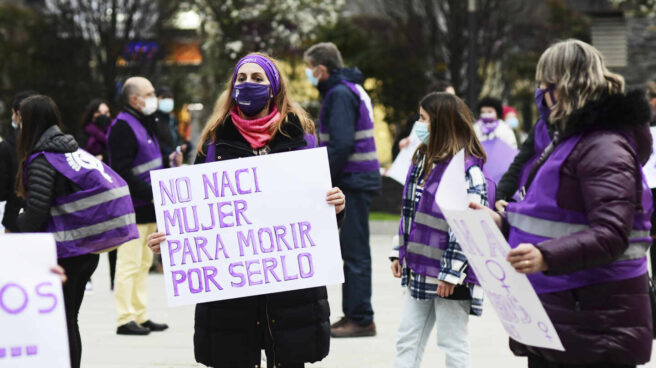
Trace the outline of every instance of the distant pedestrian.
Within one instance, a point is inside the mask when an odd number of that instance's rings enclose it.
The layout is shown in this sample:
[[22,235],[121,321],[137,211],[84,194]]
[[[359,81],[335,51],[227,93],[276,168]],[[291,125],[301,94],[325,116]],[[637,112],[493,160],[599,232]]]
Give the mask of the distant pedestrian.
[[356,68],[345,68],[339,51],[334,44],[327,42],[314,45],[305,52],[305,60],[307,64],[306,75],[311,84],[318,88],[322,99],[322,104],[319,120],[319,141],[321,146],[327,147],[332,183],[341,188],[346,196],[346,221],[340,233],[341,252],[344,262],[345,281],[342,287],[342,308],[344,316],[331,326],[331,336],[336,337],[348,337],[371,336],[376,334],[371,297],[372,292],[370,236],[369,231],[369,215],[371,199],[381,190],[381,179],[374,136],[373,109],[370,98],[362,86],[364,78],[361,72]]
[[416,132],[422,143],[416,151],[403,192],[403,205],[398,242],[391,255],[393,276],[400,278],[405,289],[405,300],[397,338],[395,368],[419,368],[425,346],[433,326],[437,324],[437,343],[446,355],[446,368],[464,368],[470,366],[470,347],[468,333],[469,314],[478,315],[482,313],[483,292],[474,274],[468,266],[468,261],[435,201],[435,196],[446,168],[455,154],[464,149],[466,159],[464,175],[466,179],[468,199],[483,206],[488,206],[488,183],[483,171],[485,153],[473,130],[474,119],[469,109],[459,97],[446,93],[431,93],[424,97],[420,103]]
[[81,131],[79,135],[78,144],[84,149],[106,163],[108,162],[108,158],[107,135],[111,121],[111,115],[109,103],[102,99],[93,99],[86,107],[81,120]]

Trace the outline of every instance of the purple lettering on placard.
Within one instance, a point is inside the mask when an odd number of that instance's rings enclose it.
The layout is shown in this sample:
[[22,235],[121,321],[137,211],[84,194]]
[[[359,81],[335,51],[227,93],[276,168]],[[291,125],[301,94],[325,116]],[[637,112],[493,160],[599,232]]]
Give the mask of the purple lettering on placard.
[[[26,291],[19,285],[15,283],[8,283],[0,289],[0,308],[10,314],[16,314],[20,313],[27,307],[28,301],[28,295]],[[8,291],[10,287],[16,288],[22,293],[23,297],[23,303],[17,307],[11,308],[5,304],[4,296]]]
[[297,224],[291,223],[290,224],[291,231],[292,233],[292,237],[293,241],[294,249],[298,249],[299,247],[297,237],[297,232],[295,226]]
[[171,235],[171,228],[175,228],[177,225],[178,231],[179,229],[179,234],[184,234],[184,230],[182,226],[182,221],[180,212],[180,208],[175,208],[172,213],[169,209],[164,209],[163,213],[166,235]]
[[504,328],[510,337],[516,340],[521,340],[521,336],[517,330],[514,324],[507,322],[502,320],[501,322],[504,327]]
[[205,292],[210,292],[210,282],[219,290],[223,290],[223,289],[220,285],[216,279],[218,272],[216,268],[211,266],[204,266],[203,268],[203,272],[205,284]]
[[[203,281],[200,269],[194,268],[188,270],[188,277],[187,275],[189,289],[192,294],[200,293],[203,289]],[[194,280],[198,280],[198,287],[194,286]]]
[[540,330],[545,333],[545,337],[550,341],[552,341],[552,337],[549,332],[549,328],[547,326],[544,322],[540,321],[537,325]]
[[10,348],[11,356],[13,357],[17,357],[22,355],[22,347],[20,346],[15,346],[17,347],[12,347]]
[[220,234],[217,234],[216,239],[216,244],[214,260],[219,259],[219,251],[221,251],[223,255],[224,258],[228,260],[229,256],[222,241]]
[[256,193],[262,192],[261,191],[259,187],[259,182],[257,174],[257,168],[255,167],[252,168],[254,178],[255,190]]
[[301,246],[302,248],[306,248],[306,239],[308,240],[311,247],[317,246],[316,245],[312,239],[309,234],[312,228],[310,223],[306,221],[302,221],[304,222],[299,222],[298,227],[299,225],[299,231],[301,239]]
[[30,346],[26,346],[26,355],[30,356],[37,355],[38,353],[38,347],[35,345],[28,345]]
[[174,296],[179,296],[178,285],[186,280],[187,276],[185,272],[180,270],[175,270],[177,271],[172,271],[171,274],[173,280]]
[[250,246],[254,255],[258,255],[257,246],[256,248],[254,231],[252,229],[248,231],[248,236],[245,238],[242,231],[238,231],[237,234],[238,243],[240,250],[240,256],[243,257],[245,253],[244,252],[244,248]]
[[285,257],[283,254],[280,258],[283,270],[283,277],[285,281],[295,280],[298,279],[298,275],[290,274],[287,273],[287,266],[285,261]]
[[222,228],[227,227],[231,227],[235,226],[235,224],[226,222],[225,219],[233,216],[233,212],[227,212],[227,213],[222,211],[222,208],[226,206],[231,206],[233,202],[218,202],[217,205],[217,210],[219,218],[219,226]]
[[245,265],[246,271],[249,285],[259,285],[263,283],[261,280],[257,281],[258,280],[254,281],[251,277],[251,276],[256,275],[260,275],[261,273],[259,269],[252,271],[250,266],[255,264],[259,265],[259,260],[246,260]]
[[237,226],[241,226],[243,224],[242,222],[242,218],[246,224],[253,224],[245,217],[244,213],[248,208],[247,202],[243,200],[237,200],[235,201],[234,202],[235,212],[235,216],[237,224]]
[[5,348],[0,348],[0,358],[5,358],[6,356],[7,352]]
[[[181,177],[183,178],[178,178],[175,180],[176,190],[177,195],[179,202],[184,203],[184,202],[188,202],[192,200],[191,187],[190,179],[187,177]],[[183,197],[181,189],[183,186],[186,192],[185,196]],[[180,185],[181,182],[184,183],[184,186]]]
[[225,189],[228,188],[233,196],[235,196],[236,192],[230,180],[229,176],[227,172],[223,172],[222,175],[222,180],[221,197],[225,197]]
[[246,283],[246,278],[243,274],[234,269],[238,266],[244,267],[243,266],[243,262],[237,262],[229,265],[229,272],[231,276],[239,278],[241,280],[239,283],[231,282],[232,287],[243,287]]
[[187,213],[187,208],[185,207],[182,208],[182,217],[184,221],[184,226],[187,233],[195,232],[199,231],[200,227],[198,220],[197,209],[197,205],[192,205],[191,210],[193,217],[193,226],[189,226],[189,217]]
[[511,288],[505,283],[506,275],[501,265],[500,265],[494,260],[489,259],[485,261],[486,267],[491,275],[496,279],[501,282],[501,286],[505,289]]
[[161,206],[164,206],[166,203],[165,198],[165,194],[167,198],[168,197],[170,203],[175,204],[177,203],[174,190],[173,187],[173,179],[169,179],[169,186],[167,187],[164,181],[159,181],[159,185],[161,197]]
[[[181,245],[180,241],[176,240],[167,240],[169,251],[170,266],[172,267],[175,266],[173,254],[179,252],[181,247]],[[173,245],[177,245],[174,248]]]
[[497,258],[497,251],[499,252],[499,256],[505,259],[507,256],[507,250],[503,248],[499,242],[498,242],[493,230],[489,228],[488,224],[482,219],[480,223],[482,229],[486,236],[490,254],[490,257]]
[[208,203],[209,211],[210,215],[209,217],[211,222],[210,225],[204,225],[204,223],[201,227],[203,231],[208,230],[214,229],[214,228],[216,225],[214,213],[214,203]]
[[183,242],[183,250],[181,262],[181,265],[185,265],[187,262],[187,257],[191,257],[192,263],[197,263],[194,253],[192,249],[188,238],[185,238]]
[[237,169],[235,173],[235,179],[237,190],[239,194],[249,194],[253,191],[251,189],[245,190],[247,189],[243,189],[241,185],[240,174],[247,173],[249,172],[249,169]]
[[47,307],[38,309],[40,314],[46,314],[52,312],[56,307],[58,303],[56,295],[52,293],[42,291],[41,289],[45,287],[51,287],[53,283],[49,282],[44,282],[37,285],[35,289],[38,296],[51,299],[51,305]]
[[[275,249],[275,245],[272,231],[268,228],[264,227],[265,228],[260,228],[258,231],[258,238],[260,246],[260,251],[263,253],[270,253],[274,251]],[[265,240],[263,240],[263,233],[266,233],[268,236],[268,242],[269,246],[267,247],[264,246]]]
[[198,262],[203,262],[202,255],[203,253],[207,259],[208,260],[213,260],[213,259],[209,253],[206,248],[207,246],[207,240],[205,237],[201,236],[195,236],[194,239],[196,250],[197,258]]
[[289,244],[285,238],[286,234],[287,234],[286,227],[284,226],[274,226],[274,229],[276,236],[277,251],[281,253],[282,249],[281,244],[285,244],[283,245],[288,249],[286,250],[291,250],[292,248]]
[[264,275],[265,283],[270,283],[268,275],[270,273],[277,282],[280,282],[281,280],[275,272],[276,266],[277,268],[278,263],[276,258],[265,258],[262,260],[263,268],[263,273]]
[[220,190],[219,192],[217,173],[215,172],[211,175],[213,175],[213,180],[211,180],[204,174],[202,174],[202,178],[204,190],[204,199],[208,199],[209,197],[208,189],[214,196],[216,198],[220,197]]
[[[298,258],[299,269],[300,277],[303,278],[309,278],[313,276],[314,275],[314,271],[312,259],[312,255],[309,253],[300,253],[297,258]],[[308,270],[309,271],[304,271],[303,266],[303,259],[307,260]]]

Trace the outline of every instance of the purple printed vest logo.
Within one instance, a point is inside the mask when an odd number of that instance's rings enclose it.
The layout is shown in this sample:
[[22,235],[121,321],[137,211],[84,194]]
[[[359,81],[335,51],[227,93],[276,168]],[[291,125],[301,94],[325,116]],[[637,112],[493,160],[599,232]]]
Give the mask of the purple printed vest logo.
[[[538,171],[523,201],[508,204],[507,210],[510,225],[509,244],[513,248],[522,243],[538,244],[547,240],[569,235],[589,228],[589,223],[585,213],[559,207],[557,202],[560,176],[560,169],[584,135],[576,135],[561,142],[555,149]],[[574,289],[589,285],[628,279],[642,275],[647,272],[646,254],[651,244],[650,232],[651,226],[650,218],[653,208],[651,192],[642,174],[642,195],[640,205],[641,211],[636,211],[627,249],[618,259],[607,265],[559,276],[546,276],[541,273],[529,275],[529,279],[538,294]],[[633,152],[638,167],[640,167],[636,154]]]
[[56,242],[58,259],[103,251],[117,246],[138,237],[133,206],[127,184],[120,176],[109,167],[84,150],[80,149],[74,152],[68,153],[39,152],[28,158],[28,163],[42,154],[57,171],[81,189],[73,193],[54,198],[45,231],[53,234]]
[[[404,263],[417,274],[433,277],[438,277],[441,269],[441,258],[448,245],[448,234],[449,226],[435,200],[435,196],[443,175],[451,159],[436,164],[431,173],[424,183],[424,190],[415,212],[415,216],[412,222],[407,242],[405,242],[401,224],[399,235],[399,261]],[[485,175],[488,192],[488,200],[492,205],[496,196],[496,186],[485,170],[483,160],[468,156],[465,163],[465,172],[475,165],[480,166]],[[465,282],[478,284],[478,281],[472,269],[467,268]],[[410,174],[408,174],[404,190],[404,197],[409,195],[408,191]],[[408,172],[412,172],[414,165]]]

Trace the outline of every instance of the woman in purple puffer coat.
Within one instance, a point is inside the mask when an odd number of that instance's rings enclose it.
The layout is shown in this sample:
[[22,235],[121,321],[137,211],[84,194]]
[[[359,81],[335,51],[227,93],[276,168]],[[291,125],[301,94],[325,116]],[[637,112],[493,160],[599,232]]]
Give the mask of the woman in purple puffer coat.
[[634,367],[650,360],[652,345],[652,325],[649,300],[646,255],[650,242],[649,234],[652,205],[650,189],[644,187],[641,167],[650,156],[652,139],[649,130],[650,110],[643,92],[624,93],[624,81],[622,77],[607,70],[602,56],[594,47],[577,40],[568,40],[555,44],[545,51],[538,63],[536,81],[553,87],[556,103],[550,113],[549,121],[556,129],[555,141],[546,150],[529,176],[526,195],[522,201],[509,204],[505,216],[493,215],[507,233],[512,249],[507,259],[518,272],[527,274],[545,309],[552,321],[565,348],[564,352],[527,346],[511,340],[511,350],[517,355],[528,356],[528,366],[532,368],[591,367]]

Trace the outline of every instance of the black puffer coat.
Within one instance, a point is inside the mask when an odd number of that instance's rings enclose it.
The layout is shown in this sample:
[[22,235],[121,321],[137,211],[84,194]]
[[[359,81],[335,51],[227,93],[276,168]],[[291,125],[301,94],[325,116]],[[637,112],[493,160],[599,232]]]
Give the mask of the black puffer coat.
[[[26,169],[27,174],[26,199],[25,210],[17,217],[17,227],[20,232],[44,232],[46,222],[50,217],[50,209],[54,198],[76,192],[81,189],[57,171],[44,156],[40,155],[29,164]],[[44,133],[35,146],[28,155],[41,151],[63,153],[75,152],[79,147],[73,136],[64,134],[57,126],[50,126]]]
[[[196,305],[194,345],[196,361],[215,368],[224,368],[259,367],[261,349],[265,349],[269,358],[278,367],[321,360],[328,354],[330,340],[329,307],[326,287],[318,287],[200,304]],[[229,117],[217,132],[216,148],[217,160],[223,160],[254,156],[253,150],[236,128]],[[303,130],[296,116],[290,116],[287,122],[283,123],[283,134],[278,133],[268,145],[271,154],[301,149],[306,146]],[[199,154],[194,163],[205,163],[205,155]],[[208,142],[204,142],[202,151],[207,152]],[[343,216],[338,216],[338,224],[343,220]]]
[[[650,110],[643,91],[626,94],[617,94],[591,102],[571,115],[565,131],[560,134],[565,137],[580,133],[584,135],[561,167],[557,199],[559,207],[585,213],[590,227],[582,231],[548,240],[536,245],[548,266],[547,276],[563,275],[608,264],[616,260],[628,248],[628,235],[632,227],[634,215],[640,206],[641,190],[641,167],[651,155],[652,141],[648,125]],[[629,279],[595,284],[569,290],[540,294],[539,298],[553,323],[565,348],[564,352],[525,346],[511,340],[511,349],[520,356],[530,352],[549,361],[568,364],[605,364],[633,366],[650,361],[652,345],[652,325],[646,271],[643,275]],[[532,182],[531,189],[538,189],[541,182]]]

